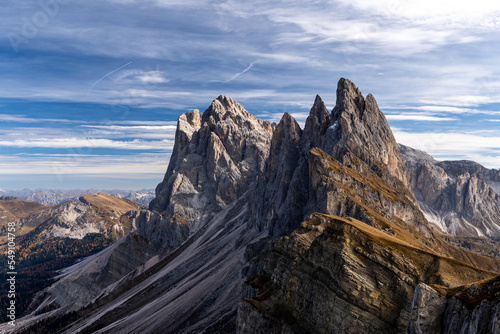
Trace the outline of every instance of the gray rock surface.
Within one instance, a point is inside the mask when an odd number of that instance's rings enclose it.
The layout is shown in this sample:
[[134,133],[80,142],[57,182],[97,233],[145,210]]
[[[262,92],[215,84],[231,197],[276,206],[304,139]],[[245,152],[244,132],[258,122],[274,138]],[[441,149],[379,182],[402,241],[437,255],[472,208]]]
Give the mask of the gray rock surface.
[[417,287],[413,303],[410,325],[407,334],[433,333],[454,334],[458,333],[471,334],[495,334],[500,333],[500,276],[492,279],[450,289],[444,289],[440,287],[433,288],[422,284]]
[[500,199],[499,190],[500,170],[490,170],[472,161],[447,161],[439,162],[424,152],[400,145],[400,149],[406,166],[410,172],[411,178],[411,183],[420,206],[429,221],[435,224],[444,232],[458,236],[469,237],[485,236],[496,239],[500,239]]
[[189,223],[191,233],[194,233],[205,223],[228,204],[239,198],[249,189],[263,169],[268,155],[273,130],[270,122],[260,120],[246,111],[240,104],[225,96],[219,96],[200,117],[198,110],[182,115],[179,119],[176,134],[176,141],[168,168],[163,182],[159,184],[156,190],[156,198],[150,203],[150,209],[169,217],[177,215]]
[[441,318],[446,306],[446,297],[439,294],[431,287],[424,283],[420,283],[415,290],[412,304],[410,321],[407,332],[409,334],[437,334],[441,333]]
[[[266,258],[264,270],[248,282],[255,290],[253,295],[244,299],[238,313],[238,328],[240,333],[269,333],[272,328],[272,333],[405,333],[409,322],[414,288],[422,281],[451,285],[485,277],[493,277],[493,273],[479,272],[474,268],[461,263],[450,263],[448,259],[402,242],[397,238],[356,220],[317,214],[312,214],[291,236],[279,238]],[[427,307],[434,307],[434,304],[421,305],[426,311],[418,314],[421,318],[427,316]],[[420,324],[420,329],[430,327]]]

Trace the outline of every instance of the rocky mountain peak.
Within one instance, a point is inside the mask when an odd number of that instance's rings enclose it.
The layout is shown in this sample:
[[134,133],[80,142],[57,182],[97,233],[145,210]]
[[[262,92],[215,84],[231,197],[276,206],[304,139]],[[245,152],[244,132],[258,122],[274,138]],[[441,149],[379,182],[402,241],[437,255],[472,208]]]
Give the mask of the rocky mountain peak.
[[304,134],[302,142],[304,147],[307,149],[320,145],[321,139],[330,125],[331,121],[331,116],[323,101],[319,95],[316,95],[314,103],[311,109],[304,128]]
[[339,132],[329,136],[329,142],[322,146],[337,159],[343,162],[343,157],[347,151],[352,152],[375,170],[379,170],[381,162],[390,175],[397,178],[408,188],[409,184],[408,172],[402,161],[398,146],[386,118],[380,110],[374,97],[370,93],[365,99],[358,88],[349,80],[341,78],[337,88],[337,101],[332,113],[332,129]]
[[333,112],[338,111],[348,112],[354,114],[360,119],[365,108],[365,100],[362,94],[358,88],[350,80],[343,78],[341,78],[338,83],[337,87],[336,96],[336,106]]
[[312,117],[316,117],[316,118],[319,122],[320,123],[329,122],[330,118],[330,114],[325,105],[323,101],[319,95],[316,95],[316,97],[312,108],[311,108],[309,116]]
[[299,125],[292,115],[287,112],[285,112],[283,116],[278,125],[274,131],[273,136],[273,143],[275,140],[283,140],[281,139],[286,138],[301,139],[302,131]]
[[202,114],[203,122],[207,122],[212,116],[213,121],[216,122],[227,119],[227,118],[234,119],[255,119],[255,117],[246,111],[244,107],[241,104],[227,96],[221,95],[219,97],[212,101],[212,103],[208,109]]
[[182,120],[186,122],[193,127],[198,128],[200,127],[201,123],[200,113],[198,109],[195,109],[191,112],[187,112],[181,115],[179,119],[180,120]]
[[186,113],[179,118],[175,144],[168,169],[163,182],[159,184],[156,190],[156,198],[150,204],[150,208],[154,211],[163,213],[170,217],[177,215],[186,221],[190,222],[194,231],[198,228],[197,224],[201,221],[204,214],[214,214],[240,196],[263,170],[269,150],[273,129],[270,122],[258,119],[245,110],[243,106],[229,97],[220,94],[202,114],[200,119],[198,111]]

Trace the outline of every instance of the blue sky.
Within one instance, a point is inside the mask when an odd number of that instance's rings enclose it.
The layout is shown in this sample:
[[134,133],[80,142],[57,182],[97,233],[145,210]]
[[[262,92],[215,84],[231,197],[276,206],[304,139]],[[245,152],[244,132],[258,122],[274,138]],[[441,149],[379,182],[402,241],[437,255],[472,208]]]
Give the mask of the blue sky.
[[0,26],[3,37],[0,42],[0,189],[39,188],[111,188],[138,189],[154,187],[162,178],[167,166],[174,138],[176,119],[183,112],[194,109],[205,110],[220,93],[231,96],[257,116],[278,122],[285,110],[303,122],[318,93],[330,109],[334,106],[336,83],[341,76],[351,79],[365,95],[372,92],[387,117],[399,142],[428,152],[438,159],[471,159],[491,168],[500,168],[500,33],[500,4],[482,0],[471,1],[389,0],[289,1],[99,0],[78,1],[64,0],[17,1],[7,0],[0,4]]

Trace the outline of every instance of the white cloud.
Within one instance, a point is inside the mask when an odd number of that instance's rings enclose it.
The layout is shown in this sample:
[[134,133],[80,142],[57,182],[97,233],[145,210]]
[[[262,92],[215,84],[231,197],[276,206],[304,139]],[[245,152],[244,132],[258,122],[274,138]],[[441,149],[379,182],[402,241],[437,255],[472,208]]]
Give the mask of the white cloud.
[[175,140],[176,125],[133,125],[129,126],[121,125],[82,125],[81,127],[89,129],[87,134],[94,137],[121,138],[155,139],[166,139]]
[[425,105],[423,106],[413,107],[409,107],[409,109],[414,109],[426,111],[432,111],[441,113],[462,114],[479,114],[496,115],[500,115],[500,111],[496,111],[483,109],[474,109],[461,107],[447,106],[441,106]]
[[258,53],[252,53],[252,57],[253,56],[259,57],[259,61],[263,62],[282,63],[286,63],[305,64],[317,66],[324,66],[324,64],[313,58],[313,55],[305,56],[289,53],[280,52],[278,53],[262,53],[256,52]]
[[428,0],[404,0],[400,1],[384,0],[375,1],[371,0],[338,0],[348,6],[352,6],[361,11],[369,12],[376,15],[380,15],[385,18],[392,19],[398,18],[410,20],[413,22],[430,25],[431,24],[442,26],[459,26],[468,29],[471,25],[476,28],[493,29],[500,23],[497,18],[500,11],[500,3],[487,0],[477,0],[472,4],[470,1],[462,0],[455,1],[451,0],[442,0],[438,1]]
[[165,83],[169,82],[169,78],[168,80],[165,72],[157,70],[146,71],[137,69],[133,69],[131,70],[124,70],[117,73],[113,78],[117,82],[133,84],[133,83],[148,84],[156,84]]
[[49,122],[70,123],[80,123],[80,121],[76,121],[64,119],[57,119],[37,118],[33,118],[22,115],[0,114],[0,121],[9,122],[28,123]]
[[165,83],[170,81],[164,77],[159,71],[152,71],[147,73],[137,76],[137,78],[140,82],[148,84],[151,83],[157,84],[158,83]]
[[390,120],[405,121],[429,121],[433,122],[446,121],[456,121],[457,119],[458,118],[442,117],[431,116],[421,115],[415,115],[401,114],[399,115],[385,115],[386,119]]
[[168,150],[173,148],[173,140],[149,141],[140,140],[136,139],[128,141],[121,141],[99,138],[95,139],[91,138],[82,138],[75,137],[71,138],[42,138],[25,140],[19,139],[7,141],[8,140],[0,140],[0,147],[37,148],[58,148],[62,149],[69,148],[103,148],[129,150]]
[[140,177],[145,174],[161,174],[165,172],[170,155],[169,153],[162,154],[140,154],[137,159],[131,159],[130,156],[114,155],[95,155],[65,154],[30,156],[4,156],[0,162],[0,175],[28,174],[32,175],[41,174],[52,174],[62,176],[72,174],[98,174],[113,175],[127,173]]
[[125,92],[125,98],[128,97],[132,97],[132,98],[136,97],[147,98],[166,98],[180,96],[187,96],[192,95],[192,92],[172,92],[160,90],[156,90],[136,89],[127,89]]
[[[439,159],[446,158],[455,160],[460,157],[475,161],[491,168],[499,168],[500,164],[492,164],[500,155],[500,136],[487,136],[476,133],[438,132],[406,132],[400,129],[392,129],[396,140],[400,143],[424,151]],[[493,160],[491,156],[497,156]]]
[[177,125],[177,121],[154,121],[134,120],[129,120],[125,121],[114,121],[111,123],[115,124],[134,125],[142,125],[161,126],[175,126]]

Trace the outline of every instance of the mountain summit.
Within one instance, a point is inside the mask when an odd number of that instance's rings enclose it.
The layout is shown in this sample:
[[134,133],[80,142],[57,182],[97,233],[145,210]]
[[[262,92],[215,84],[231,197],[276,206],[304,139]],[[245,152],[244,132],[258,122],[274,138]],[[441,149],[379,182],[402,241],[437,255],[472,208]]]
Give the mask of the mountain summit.
[[[197,110],[180,115],[175,144],[167,171],[148,210],[128,212],[126,216],[132,227],[130,234],[72,271],[62,283],[58,282],[41,294],[32,307],[34,311],[20,322],[27,328],[33,321],[49,317],[66,333],[312,333],[405,333],[407,328],[420,330],[433,324],[424,322],[412,305],[427,306],[423,301],[413,302],[415,289],[433,285],[440,292],[487,278],[493,283],[500,268],[499,259],[451,245],[426,219],[419,207],[397,144],[386,120],[372,95],[365,98],[352,82],[343,78],[338,83],[336,105],[330,113],[320,97],[316,96],[303,130],[289,113],[285,113],[279,124],[257,119],[231,98],[219,96],[201,115]],[[85,305],[80,308],[65,297],[85,294]],[[482,319],[493,321],[489,312]]]

